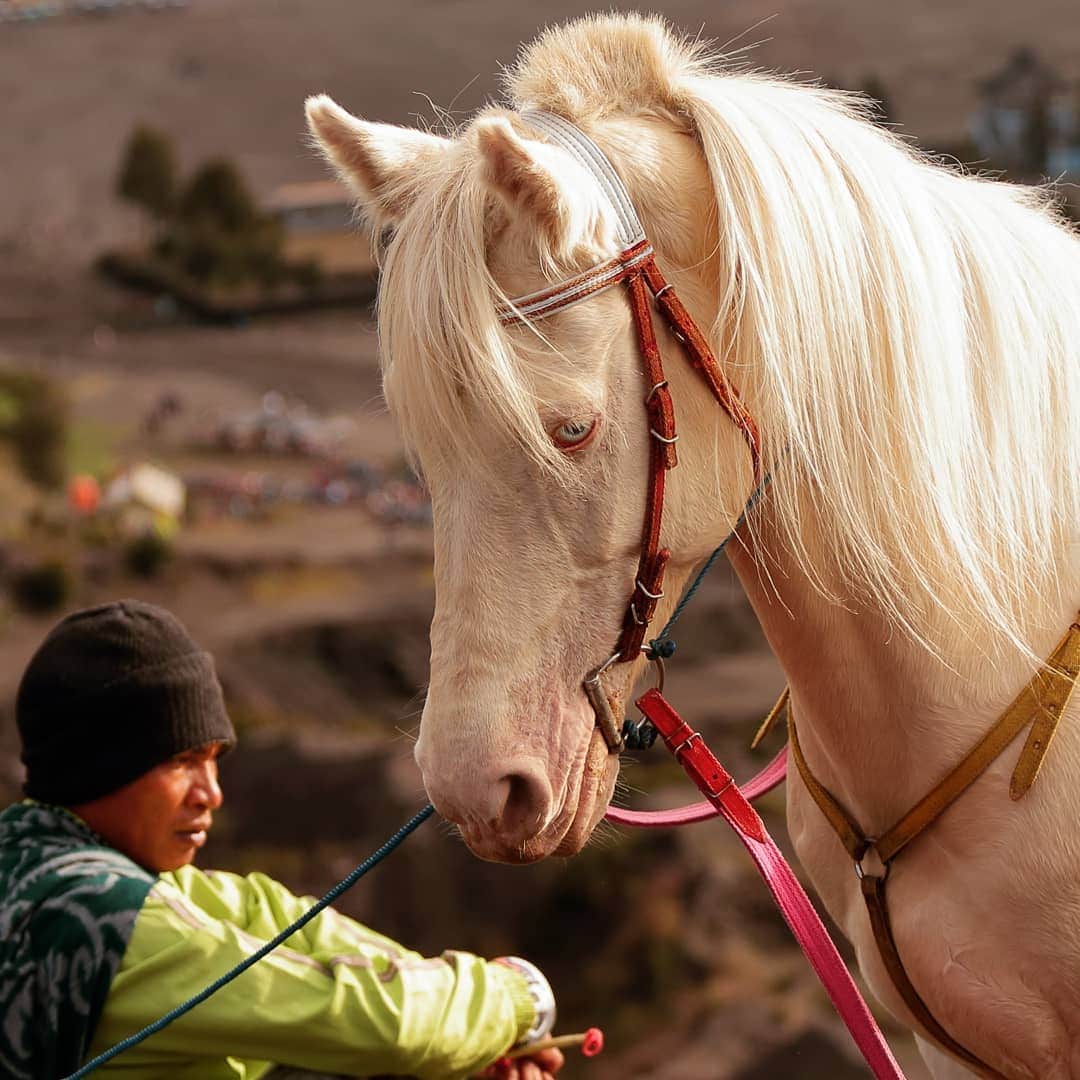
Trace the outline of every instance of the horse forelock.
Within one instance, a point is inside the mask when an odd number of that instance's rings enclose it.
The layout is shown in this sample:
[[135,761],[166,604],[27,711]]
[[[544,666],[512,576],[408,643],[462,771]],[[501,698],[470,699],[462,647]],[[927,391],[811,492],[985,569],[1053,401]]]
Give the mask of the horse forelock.
[[[387,397],[414,457],[469,457],[476,468],[498,481],[501,467],[492,448],[512,443],[553,482],[572,483],[572,472],[552,442],[539,414],[546,403],[537,398],[533,367],[540,352],[545,383],[559,385],[560,373],[571,383],[575,364],[547,337],[551,326],[537,321],[512,332],[501,324],[498,310],[510,300],[492,269],[492,250],[498,244],[528,246],[528,262],[540,268],[545,280],[557,280],[584,267],[568,260],[582,253],[567,251],[541,230],[525,234],[520,224],[509,221],[504,207],[483,182],[481,163],[472,134],[478,122],[506,111],[492,108],[459,133],[454,158],[430,178],[398,226],[386,250],[380,289],[379,314],[384,382]],[[584,208],[576,217],[593,223],[588,233],[597,232],[602,198],[598,190],[566,192]],[[522,348],[521,333],[530,338]]]
[[[1022,642],[1048,595],[1077,589],[1067,556],[1080,531],[1080,290],[1076,240],[1061,228],[1039,193],[942,169],[864,119],[851,97],[770,77],[725,71],[723,57],[673,35],[660,20],[613,16],[587,19],[547,32],[525,51],[505,80],[514,106],[545,108],[580,123],[608,152],[635,194],[653,242],[663,241],[663,209],[646,212],[648,170],[635,162],[634,143],[614,133],[641,119],[663,119],[693,134],[708,169],[713,198],[701,211],[717,221],[714,340],[726,346],[722,362],[746,391],[768,442],[773,477],[769,500],[789,548],[811,577],[878,605],[925,642],[942,620],[972,636]],[[525,360],[496,317],[503,295],[489,265],[494,203],[470,157],[466,131],[459,162],[434,177],[402,223],[387,258],[382,314],[388,394],[410,441],[464,446],[484,460],[487,422],[495,421],[555,477],[563,466],[539,419]],[[819,548],[809,551],[800,532],[808,494],[814,502]],[[539,257],[556,273],[558,259],[537,239]]]

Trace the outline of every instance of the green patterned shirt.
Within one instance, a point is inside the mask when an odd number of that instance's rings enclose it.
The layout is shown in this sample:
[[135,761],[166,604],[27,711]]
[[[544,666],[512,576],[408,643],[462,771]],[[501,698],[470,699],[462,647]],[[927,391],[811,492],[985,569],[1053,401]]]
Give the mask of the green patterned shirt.
[[8,807],[0,815],[0,1076],[14,1080],[55,1080],[76,1070],[84,1059],[142,905],[156,878],[108,845],[80,819],[61,808],[29,801]]

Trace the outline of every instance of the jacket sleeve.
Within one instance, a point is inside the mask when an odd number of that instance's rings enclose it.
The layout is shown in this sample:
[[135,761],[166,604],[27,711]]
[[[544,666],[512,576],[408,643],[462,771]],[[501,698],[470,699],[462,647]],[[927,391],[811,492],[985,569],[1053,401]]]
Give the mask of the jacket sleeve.
[[[438,958],[424,958],[328,908],[303,930],[199,1006],[118,1059],[128,1067],[164,1068],[170,1062],[229,1057],[353,1076],[408,1075],[425,1080],[458,1080],[482,1069],[523,1036],[534,1020],[535,1010],[525,979],[513,970],[466,953],[449,951]],[[96,1054],[158,1018],[246,958],[311,905],[264,875],[207,874],[190,867],[159,878],[142,908],[95,1033],[92,1054]]]

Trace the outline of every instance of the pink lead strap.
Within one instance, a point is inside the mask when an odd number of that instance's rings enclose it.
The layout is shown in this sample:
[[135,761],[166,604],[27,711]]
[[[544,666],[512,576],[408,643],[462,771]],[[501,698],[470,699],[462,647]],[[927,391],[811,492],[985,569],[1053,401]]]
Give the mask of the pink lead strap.
[[[658,811],[638,811],[616,807],[609,807],[605,815],[606,819],[612,822],[638,828],[665,828],[695,823],[721,816],[721,811],[707,800],[680,808]],[[786,746],[781,749],[770,763],[754,777],[740,788],[743,797],[749,801],[753,801],[779,786],[786,778],[788,753]]]
[[668,747],[708,801],[673,811],[647,813],[611,808],[606,815],[608,820],[639,827],[665,827],[723,816],[748,851],[769,888],[783,916],[876,1078],[880,1080],[904,1080],[903,1073],[803,888],[748,800],[776,787],[784,778],[786,770],[786,748],[742,790],[710,751],[698,732],[694,732],[656,689],[650,689],[635,704],[660,733]]

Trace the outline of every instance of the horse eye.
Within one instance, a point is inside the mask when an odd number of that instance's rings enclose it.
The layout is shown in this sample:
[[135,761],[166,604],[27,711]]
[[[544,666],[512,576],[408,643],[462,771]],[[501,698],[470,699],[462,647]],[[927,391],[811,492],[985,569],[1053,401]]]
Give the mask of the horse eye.
[[597,422],[595,418],[567,420],[552,430],[552,439],[559,448],[567,450],[579,449],[588,442],[596,429]]

